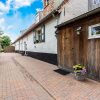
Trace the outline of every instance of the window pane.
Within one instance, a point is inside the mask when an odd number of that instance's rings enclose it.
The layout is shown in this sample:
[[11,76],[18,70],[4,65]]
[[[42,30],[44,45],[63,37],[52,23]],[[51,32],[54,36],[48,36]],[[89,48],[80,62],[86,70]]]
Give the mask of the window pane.
[[98,38],[100,38],[100,23],[98,24],[97,24],[89,26],[89,39]]
[[41,35],[42,34],[38,33],[38,39],[41,43]]
[[100,0],[93,0],[93,4],[99,4],[100,2]]
[[36,40],[38,40],[38,34],[36,32]]
[[44,41],[44,34],[42,34],[42,41]]
[[46,0],[46,5],[48,5],[49,4],[49,0]]
[[96,26],[98,27],[93,27],[92,30],[92,35],[96,35],[100,34],[100,26]]
[[33,37],[35,38],[33,40],[35,43],[36,39],[36,33],[37,32],[33,33]]
[[42,28],[42,40],[44,43],[45,39],[45,25],[43,25]]

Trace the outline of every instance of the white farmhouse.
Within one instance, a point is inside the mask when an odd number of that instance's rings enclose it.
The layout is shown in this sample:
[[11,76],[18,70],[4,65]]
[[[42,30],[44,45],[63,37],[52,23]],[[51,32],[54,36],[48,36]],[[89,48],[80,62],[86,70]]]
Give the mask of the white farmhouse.
[[[76,17],[89,11],[95,9],[99,2],[98,0],[97,1],[95,0],[43,0],[44,6],[44,7],[43,11],[38,12],[36,16],[36,22],[27,29],[24,33],[24,34],[19,37],[14,43],[16,51],[17,52],[19,52],[23,54],[26,54],[35,58],[48,62],[53,64],[57,64],[57,40],[56,35],[55,33],[57,32],[55,26],[57,26],[57,25],[75,18]],[[93,3],[96,3],[96,5],[95,4]],[[95,7],[93,6],[95,5]]]
[[32,25],[25,31],[23,35],[22,35],[14,42],[15,46],[16,53],[17,52],[19,52],[23,54],[28,55],[41,60],[54,64],[57,64],[57,41],[55,33],[56,30],[55,27],[58,23],[57,21],[59,14],[58,10],[57,12],[57,8],[62,2],[62,0],[44,0],[44,7],[43,11],[38,12],[36,16],[36,22]]

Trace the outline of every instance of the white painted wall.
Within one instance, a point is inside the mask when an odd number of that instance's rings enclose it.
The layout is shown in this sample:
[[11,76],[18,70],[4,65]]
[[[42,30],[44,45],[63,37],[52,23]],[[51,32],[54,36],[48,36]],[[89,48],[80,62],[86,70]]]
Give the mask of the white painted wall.
[[55,27],[57,24],[57,23],[56,19],[52,19],[54,20],[51,20],[47,23],[45,25],[45,42],[43,43],[38,44],[34,44],[34,51],[37,52],[51,53],[57,53],[57,40],[55,36]]
[[58,7],[64,0],[54,0],[54,9],[57,9]]
[[19,42],[18,40],[15,44],[15,50],[19,50]]
[[27,47],[27,51],[32,51],[30,52],[34,51],[34,43],[33,38],[34,40],[33,36],[33,32],[31,32],[28,36]]
[[[27,51],[35,52],[50,53],[57,54],[57,40],[55,36],[55,27],[57,24],[57,22],[55,18],[49,21],[49,22],[45,24],[45,42],[36,44],[34,44],[34,42],[33,38],[34,40],[33,35],[35,33],[32,32],[26,36],[22,39],[20,41],[20,50],[23,51],[24,51],[24,42],[28,43],[27,44]],[[18,49],[17,44],[15,48],[17,51]]]
[[28,35],[26,36],[23,38],[23,42],[22,47],[23,45],[22,51],[25,51],[25,41],[28,46]]
[[[67,21],[76,17],[84,13],[88,12],[88,0],[70,0],[62,7],[61,12],[61,14],[59,20],[59,24],[61,24],[63,22]],[[65,9],[65,17],[64,14],[64,7]]]

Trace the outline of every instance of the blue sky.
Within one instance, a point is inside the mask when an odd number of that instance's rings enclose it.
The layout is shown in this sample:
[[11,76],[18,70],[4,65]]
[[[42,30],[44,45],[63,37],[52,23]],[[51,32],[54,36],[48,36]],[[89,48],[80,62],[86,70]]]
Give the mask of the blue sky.
[[7,35],[11,37],[12,41],[13,41],[20,35],[20,31],[26,29],[33,23],[34,23],[35,19],[35,15],[37,12],[38,11],[42,9],[43,9],[43,5],[42,0],[0,0],[0,28],[4,31],[5,35]]

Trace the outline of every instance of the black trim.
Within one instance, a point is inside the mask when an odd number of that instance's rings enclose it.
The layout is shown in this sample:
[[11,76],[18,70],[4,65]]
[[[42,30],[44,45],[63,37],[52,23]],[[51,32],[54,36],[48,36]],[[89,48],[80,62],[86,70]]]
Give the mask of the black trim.
[[17,50],[14,52],[19,53],[22,55],[26,54],[25,53],[25,51],[19,51]]
[[[57,54],[46,53],[34,52],[27,51],[27,56],[29,56],[35,58],[39,60],[41,60],[45,62],[52,63],[50,64],[58,65],[57,60]],[[16,52],[21,54],[24,55],[25,53],[25,51],[16,51]]]

